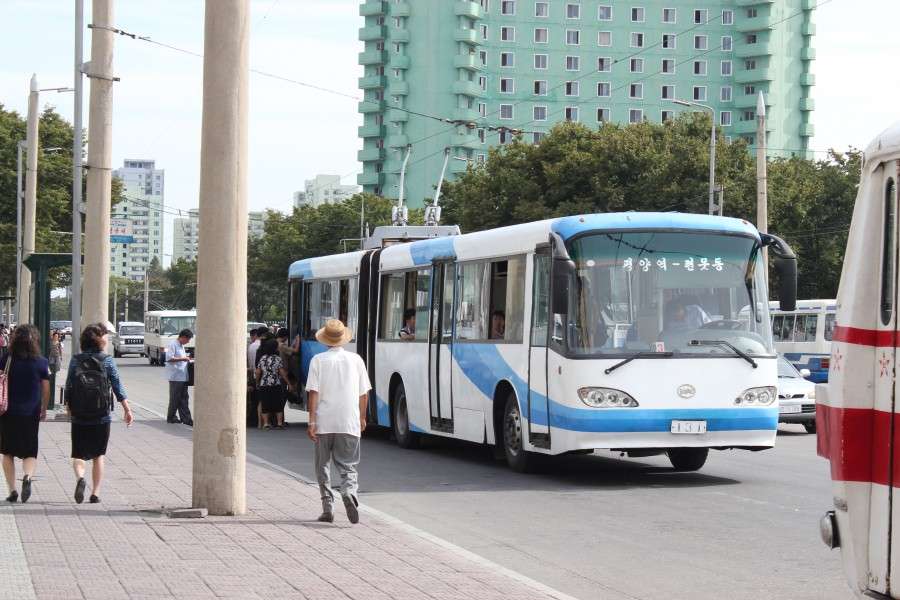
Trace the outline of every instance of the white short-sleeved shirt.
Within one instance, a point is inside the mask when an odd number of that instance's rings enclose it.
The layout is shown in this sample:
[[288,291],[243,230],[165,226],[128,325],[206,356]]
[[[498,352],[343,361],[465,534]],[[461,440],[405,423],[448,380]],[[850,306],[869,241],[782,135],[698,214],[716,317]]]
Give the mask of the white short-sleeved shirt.
[[247,365],[249,370],[255,370],[256,364],[256,355],[259,348],[261,346],[259,339],[248,345],[247,352]]
[[314,356],[310,363],[306,390],[318,392],[318,401],[315,418],[317,433],[341,433],[361,436],[360,425],[359,398],[371,389],[366,368],[360,356],[341,347],[332,347],[327,351]]
[[177,381],[184,382],[188,381],[188,361],[180,361],[174,362],[168,359],[175,358],[182,358],[188,355],[180,342],[176,339],[169,343],[166,352],[166,358],[165,369],[168,381]]

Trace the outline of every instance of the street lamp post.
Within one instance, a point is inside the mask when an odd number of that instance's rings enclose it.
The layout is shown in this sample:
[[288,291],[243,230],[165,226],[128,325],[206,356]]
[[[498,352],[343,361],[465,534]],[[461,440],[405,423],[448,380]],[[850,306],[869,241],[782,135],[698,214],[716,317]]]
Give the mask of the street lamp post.
[[716,134],[715,109],[707,105],[695,102],[676,99],[672,102],[681,106],[696,107],[710,112],[711,118],[710,152],[709,167],[709,172],[708,211],[710,215],[715,214],[715,175],[716,153]]

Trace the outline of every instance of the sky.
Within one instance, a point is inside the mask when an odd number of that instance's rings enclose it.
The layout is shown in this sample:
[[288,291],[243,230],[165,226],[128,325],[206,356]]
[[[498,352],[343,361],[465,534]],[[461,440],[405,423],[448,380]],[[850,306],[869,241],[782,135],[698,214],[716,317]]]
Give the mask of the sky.
[[[832,0],[815,11],[817,58],[812,69],[816,75],[813,149],[862,147],[900,117],[895,101],[900,95],[900,80],[893,66],[900,54],[900,39],[894,30],[900,19],[900,3],[896,0]],[[166,171],[165,202],[173,210],[185,210],[198,206],[202,68],[201,58],[142,41],[116,36],[113,67],[121,80],[114,87],[113,166],[120,167],[125,158],[151,158]],[[249,209],[289,211],[293,192],[303,189],[304,181],[319,173],[344,175],[343,183],[352,185],[361,166],[355,156],[361,145],[356,130],[361,121],[355,100],[251,72],[250,78],[249,167]],[[250,64],[253,69],[359,97],[357,55],[363,45],[357,40],[359,0],[251,0],[251,33]],[[72,85],[75,0],[0,0],[0,22],[5,25],[0,45],[0,102],[8,109],[26,112],[29,77],[36,72],[41,89]],[[203,0],[115,0],[116,24],[118,28],[198,54],[203,50]],[[72,118],[72,94],[49,92],[41,95],[41,106],[52,105],[67,119]],[[172,214],[168,216],[164,249],[171,251]],[[90,31],[85,32],[85,60],[89,60]],[[85,82],[85,123],[86,127],[89,85]],[[86,0],[86,24],[90,22],[90,0]],[[414,0],[423,3],[450,0]]]

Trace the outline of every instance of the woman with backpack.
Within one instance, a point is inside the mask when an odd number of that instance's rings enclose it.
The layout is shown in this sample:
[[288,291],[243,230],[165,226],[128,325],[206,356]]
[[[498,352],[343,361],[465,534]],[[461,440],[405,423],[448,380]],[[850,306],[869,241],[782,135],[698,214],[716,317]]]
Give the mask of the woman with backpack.
[[20,497],[15,484],[15,458],[23,459],[23,472],[21,502],[27,502],[32,493],[32,478],[34,474],[38,452],[38,438],[39,422],[45,419],[50,393],[48,360],[40,355],[39,334],[34,325],[24,324],[16,327],[12,334],[8,352],[0,361],[0,368],[7,373],[8,406],[6,411],[0,418],[0,453],[2,457],[2,465],[9,492],[7,502],[16,502]]
[[67,404],[71,418],[71,430],[73,467],[77,479],[74,497],[77,503],[83,503],[86,485],[84,477],[86,470],[86,461],[93,460],[90,503],[100,503],[99,494],[102,482],[104,464],[110,433],[112,394],[123,406],[125,423],[130,426],[133,421],[133,416],[113,358],[105,354],[108,330],[100,323],[86,326],[80,336],[81,353],[73,356],[70,362],[66,384]]

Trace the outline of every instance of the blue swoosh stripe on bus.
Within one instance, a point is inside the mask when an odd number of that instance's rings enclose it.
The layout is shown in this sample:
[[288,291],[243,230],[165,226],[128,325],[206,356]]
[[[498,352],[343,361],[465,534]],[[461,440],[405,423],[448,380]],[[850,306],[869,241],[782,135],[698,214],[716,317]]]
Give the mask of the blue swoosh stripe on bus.
[[429,264],[436,259],[454,259],[456,255],[452,237],[443,237],[418,241],[410,243],[410,252],[412,260],[415,265],[422,265]]
[[[390,407],[380,396],[376,395],[376,407],[378,419],[378,425],[386,427],[391,427],[390,416]],[[426,431],[416,425],[410,420],[409,423],[409,427],[410,431],[418,433],[427,433]]]
[[[670,431],[672,419],[707,420],[707,431],[773,430],[777,428],[778,407],[731,408],[661,409],[581,409],[563,405],[550,400],[550,423],[552,427],[582,432],[647,432]],[[463,344],[454,345],[454,358],[467,378],[488,398],[492,398],[496,382],[502,379],[508,380],[516,390],[521,407],[527,397],[528,385],[502,357],[496,346],[489,344]],[[532,390],[532,423],[547,426],[546,397]]]

